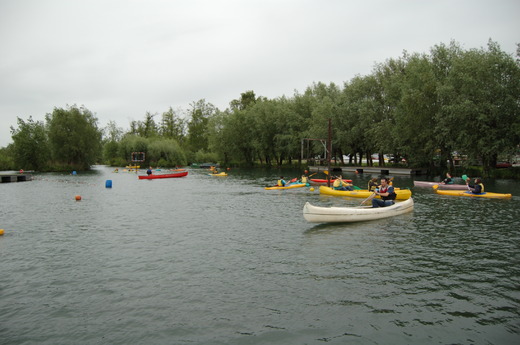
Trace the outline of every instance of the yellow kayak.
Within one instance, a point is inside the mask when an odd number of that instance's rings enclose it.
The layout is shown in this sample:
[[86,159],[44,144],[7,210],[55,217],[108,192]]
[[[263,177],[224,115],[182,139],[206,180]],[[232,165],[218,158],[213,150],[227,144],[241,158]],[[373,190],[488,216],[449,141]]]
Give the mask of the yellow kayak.
[[224,176],[228,176],[229,175],[225,172],[220,172],[222,173],[212,174],[208,174],[211,176],[222,176],[220,177]]
[[[367,190],[362,190],[346,191],[334,190],[333,188],[325,186],[320,186],[319,190],[321,194],[337,196],[342,196],[360,198],[367,198],[374,193]],[[399,189],[395,189],[396,196],[396,200],[405,200],[409,199],[412,195],[411,190],[407,189]],[[376,198],[380,198],[378,195]]]
[[460,196],[467,197],[487,198],[502,199],[507,199],[512,198],[512,194],[498,193],[486,192],[477,194],[473,194],[473,193],[469,191],[451,190],[440,190],[436,189],[436,193],[442,195]]
[[299,188],[307,186],[307,184],[305,183],[294,183],[296,184],[292,184],[284,186],[279,186],[265,187],[266,190],[271,190],[284,189],[288,189]]

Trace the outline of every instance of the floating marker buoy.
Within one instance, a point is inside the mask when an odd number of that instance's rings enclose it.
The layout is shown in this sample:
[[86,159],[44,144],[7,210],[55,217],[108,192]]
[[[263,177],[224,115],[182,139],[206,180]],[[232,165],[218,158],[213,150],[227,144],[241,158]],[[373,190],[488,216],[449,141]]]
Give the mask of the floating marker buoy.
[[76,201],[80,201],[81,200],[81,196],[80,195],[76,195],[75,198]]
[[4,229],[0,229],[0,236],[4,234]]
[[310,190],[312,192],[315,190],[314,187],[311,187]]
[[112,188],[112,180],[106,180],[106,188]]
[[76,171],[72,171],[72,175],[77,175],[77,172]]

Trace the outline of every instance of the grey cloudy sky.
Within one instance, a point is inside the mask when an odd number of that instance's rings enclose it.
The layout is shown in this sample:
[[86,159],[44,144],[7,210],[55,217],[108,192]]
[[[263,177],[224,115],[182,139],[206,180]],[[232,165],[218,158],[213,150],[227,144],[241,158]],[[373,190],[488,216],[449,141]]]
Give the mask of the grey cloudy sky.
[[257,96],[272,98],[293,96],[295,91],[302,92],[314,82],[334,83],[341,85],[355,76],[371,74],[374,64],[402,56],[404,49],[410,53],[428,53],[433,46],[455,40],[465,49],[486,47],[489,38],[499,43],[503,51],[516,55],[516,43],[520,43],[520,0],[363,0],[34,0],[0,0],[0,148],[12,142],[10,126],[17,127],[17,118],[41,120],[56,107],[64,108],[68,105],[83,105],[97,115],[102,128],[111,120],[126,130],[131,120],[143,120],[146,112],[161,113],[170,109],[188,109],[191,102],[203,99],[223,110],[244,91],[253,90]]

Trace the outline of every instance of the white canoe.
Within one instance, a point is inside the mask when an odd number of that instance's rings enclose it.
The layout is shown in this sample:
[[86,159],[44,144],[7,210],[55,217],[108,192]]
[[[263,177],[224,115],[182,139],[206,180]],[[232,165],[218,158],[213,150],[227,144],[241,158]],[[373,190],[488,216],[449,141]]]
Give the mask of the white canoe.
[[303,212],[303,216],[308,222],[319,223],[344,222],[353,222],[373,220],[395,216],[413,211],[414,203],[412,197],[402,202],[397,202],[392,206],[373,208],[370,206],[344,207],[324,207],[314,206],[308,202],[304,205]]

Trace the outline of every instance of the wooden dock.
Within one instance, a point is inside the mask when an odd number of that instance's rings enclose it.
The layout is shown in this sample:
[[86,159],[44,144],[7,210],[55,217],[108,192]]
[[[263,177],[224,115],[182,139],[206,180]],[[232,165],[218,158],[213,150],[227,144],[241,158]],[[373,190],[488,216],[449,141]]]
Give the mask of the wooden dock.
[[0,174],[1,182],[0,180],[1,183],[20,182],[31,181],[32,179],[32,175],[28,174]]
[[[336,173],[351,172],[361,174],[365,173],[372,174],[378,174],[386,176],[391,175],[423,175],[428,173],[426,169],[414,168],[396,168],[392,167],[364,166],[363,167],[357,166],[331,166],[331,171]],[[324,171],[328,169],[326,166],[309,166],[308,170],[313,172],[317,172]]]

